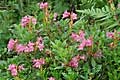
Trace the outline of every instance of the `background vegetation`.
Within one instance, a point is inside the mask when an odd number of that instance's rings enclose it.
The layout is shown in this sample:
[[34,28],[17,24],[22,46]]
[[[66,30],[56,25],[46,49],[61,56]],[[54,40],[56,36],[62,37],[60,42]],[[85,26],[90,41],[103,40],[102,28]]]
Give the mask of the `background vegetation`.
[[[112,40],[107,38],[106,36],[106,32],[114,32],[114,30],[117,30],[117,32],[120,32],[120,0],[66,0],[46,0],[49,4],[50,19],[54,18],[53,17],[53,13],[58,13],[58,16],[56,24],[53,20],[53,22],[49,23],[49,27],[48,30],[50,31],[44,31],[44,24],[42,21],[43,15],[42,10],[40,10],[37,4],[38,3],[43,1],[41,0],[0,0],[0,74],[0,80],[14,80],[7,69],[9,64],[15,63],[18,64],[17,62],[25,64],[25,66],[29,65],[29,67],[27,67],[26,71],[20,74],[21,79],[19,80],[41,80],[41,79],[45,80],[51,75],[57,79],[55,80],[120,80],[120,42],[118,39],[118,46],[114,48],[110,48],[108,45]],[[69,67],[67,68],[60,66],[60,63],[70,59],[74,56],[78,54],[86,54],[86,50],[84,51],[78,51],[75,49],[76,43],[69,40],[72,38],[70,38],[68,33],[66,33],[66,30],[68,30],[68,24],[69,20],[66,20],[62,19],[62,15],[65,10],[73,11],[73,12],[77,13],[78,17],[78,19],[74,22],[74,26],[72,30],[72,31],[78,33],[80,29],[81,30],[85,31],[86,35],[87,36],[88,36],[92,35],[94,40],[95,45],[93,51],[94,53],[98,50],[100,50],[103,56],[101,58],[97,58],[89,57],[88,58],[86,62],[83,61],[79,62],[80,64],[77,70]],[[10,38],[19,39],[20,42],[23,43],[27,42],[31,40],[35,41],[38,35],[44,37],[46,49],[42,52],[37,52],[42,54],[40,55],[36,55],[35,58],[43,56],[47,56],[44,54],[48,48],[53,54],[53,59],[49,57],[45,59],[48,61],[46,62],[50,64],[48,68],[44,69],[42,76],[38,76],[42,74],[38,71],[33,69],[29,69],[31,65],[26,62],[24,62],[24,55],[18,55],[14,52],[8,52],[7,45]],[[21,30],[20,25],[21,18],[26,15],[36,16],[34,17],[38,19],[37,20],[36,30],[38,30],[39,34],[34,33],[32,34],[27,33],[23,32],[26,30]],[[72,51],[76,54],[74,54],[70,56],[66,55]],[[23,34],[26,38],[22,38],[24,37],[19,34]],[[61,32],[58,31],[58,28],[60,28]],[[30,55],[32,59],[34,55]],[[64,47],[67,46],[68,48]],[[66,60],[64,59],[67,58]]]

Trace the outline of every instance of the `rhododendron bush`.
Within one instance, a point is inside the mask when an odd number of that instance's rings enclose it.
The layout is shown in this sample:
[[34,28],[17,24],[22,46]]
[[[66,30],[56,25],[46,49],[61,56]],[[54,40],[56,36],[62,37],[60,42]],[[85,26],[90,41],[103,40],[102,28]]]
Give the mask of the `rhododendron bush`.
[[[61,0],[62,1],[57,0],[55,2],[51,0],[38,2],[33,0],[34,4],[24,7],[28,12],[20,11],[23,15],[19,15],[19,20],[18,18],[11,23],[11,25],[7,25],[9,18],[6,17],[8,20],[1,21],[3,26],[8,26],[0,30],[1,45],[0,54],[0,80],[120,80],[120,21],[120,15],[119,17],[120,11],[120,1],[106,0],[102,0],[98,1],[94,0],[79,0],[75,2],[71,0],[65,5],[68,7],[64,7],[63,3],[67,1]],[[58,6],[56,6],[57,1],[60,2]],[[23,4],[21,1],[21,5],[25,4],[23,0]],[[99,2],[103,5],[98,5]],[[1,9],[1,15],[3,13]],[[57,9],[61,7],[62,9]],[[0,18],[2,19],[2,15]],[[31,10],[32,7],[32,12]]]

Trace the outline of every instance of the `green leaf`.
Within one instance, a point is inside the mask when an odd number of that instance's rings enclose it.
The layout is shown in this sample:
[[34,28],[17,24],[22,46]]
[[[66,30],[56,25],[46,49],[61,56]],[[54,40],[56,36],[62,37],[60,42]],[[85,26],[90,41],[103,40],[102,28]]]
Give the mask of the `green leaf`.
[[95,60],[92,58],[91,61],[92,67],[95,68],[96,64]]

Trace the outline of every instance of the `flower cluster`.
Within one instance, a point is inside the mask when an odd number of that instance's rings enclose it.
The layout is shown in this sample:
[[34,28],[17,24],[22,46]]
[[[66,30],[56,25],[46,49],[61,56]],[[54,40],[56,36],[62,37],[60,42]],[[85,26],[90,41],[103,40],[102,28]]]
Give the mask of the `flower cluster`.
[[25,46],[24,51],[25,52],[29,52],[27,53],[32,52],[34,51],[34,48],[35,44],[31,42],[30,42]]
[[8,69],[11,73],[12,76],[17,76],[18,75],[18,71],[20,71],[24,70],[24,69],[23,65],[17,66],[14,64],[10,64],[8,68]]
[[26,45],[20,44],[16,41],[12,39],[9,40],[7,48],[9,49],[7,50],[14,50],[18,53],[23,53],[23,52],[27,53],[32,52],[36,49],[34,48],[39,48],[39,51],[42,51],[44,47],[44,45],[42,37],[39,37],[35,43],[31,42],[30,42],[27,44]]
[[80,42],[85,39],[85,35],[84,31],[80,30],[79,33],[80,34],[73,33],[72,32],[71,37],[74,41],[79,42]]
[[113,42],[108,45],[112,48],[114,48],[118,45],[118,41],[120,40],[119,33],[120,35],[120,32],[117,32],[115,29],[114,32],[107,32],[106,35],[108,38],[113,39]]
[[7,47],[9,50],[10,51],[14,49],[17,42],[17,40],[10,39],[8,43]]
[[107,31],[106,36],[111,39],[115,39],[120,33],[119,31],[118,33],[115,29],[114,32],[108,32]]
[[78,61],[80,60],[79,55],[74,57],[73,57],[71,61],[69,62],[69,66],[75,68],[79,67],[78,66]]
[[40,8],[40,9],[44,9],[48,7],[48,3],[46,2],[40,2],[42,3],[38,3],[38,4]]
[[112,32],[107,32],[106,35],[107,37],[112,39],[113,37],[114,39],[114,33]]
[[93,45],[93,41],[91,37],[89,39],[85,39],[85,35],[84,31],[80,30],[79,33],[80,34],[73,33],[72,32],[71,37],[74,41],[79,42],[80,42],[80,45],[78,46],[78,50],[83,50],[85,46],[88,47],[92,46]]
[[36,45],[38,49],[39,47],[39,51],[42,51],[44,47],[44,45],[42,37],[38,37],[40,38],[37,38]]
[[83,50],[85,46],[89,47],[92,46],[93,42],[92,39],[86,39],[88,40],[83,40],[79,46],[78,45],[78,50]]
[[38,4],[40,8],[41,9],[42,9],[44,13],[44,17],[43,21],[44,23],[48,23],[49,14],[48,7],[48,3],[46,2],[40,2],[42,3],[38,3]]
[[21,20],[21,26],[24,27],[30,25],[28,24],[32,24],[35,25],[37,22],[36,18],[35,18],[32,16],[26,15],[28,16],[24,16]]
[[76,14],[72,12],[71,13],[66,10],[67,11],[64,11],[62,19],[63,18],[69,18],[69,16],[72,20],[76,20],[77,18],[77,14]]
[[36,68],[41,68],[41,66],[45,64],[45,59],[43,58],[39,58],[41,59],[35,59],[32,61],[34,65],[32,66]]
[[78,67],[78,64],[80,59],[86,61],[86,56],[85,55],[79,56],[81,55],[76,55],[78,56],[73,57],[69,63],[68,65],[71,67],[76,68]]

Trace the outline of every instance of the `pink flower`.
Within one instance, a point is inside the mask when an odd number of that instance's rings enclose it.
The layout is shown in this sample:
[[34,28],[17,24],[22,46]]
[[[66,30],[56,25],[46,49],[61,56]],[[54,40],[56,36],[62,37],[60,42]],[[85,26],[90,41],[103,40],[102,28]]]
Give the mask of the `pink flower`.
[[73,33],[71,34],[71,38],[74,38],[72,39],[78,42],[82,42],[80,41],[85,40],[85,34],[81,29],[79,32],[79,35],[75,33]]
[[73,57],[71,61],[70,61],[68,65],[71,67],[76,68],[78,67],[78,61],[80,60],[80,56],[78,55],[74,57]]
[[18,66],[18,67],[14,64],[10,64],[8,68],[8,69],[11,73],[12,76],[17,76],[18,74],[17,67],[19,71],[24,70],[24,69],[23,65]]
[[71,38],[75,41],[79,42],[81,39],[81,37],[75,33],[72,33],[71,36]]
[[28,15],[24,17],[21,19],[21,26],[25,27],[26,26],[30,24],[31,23],[35,25],[37,21],[33,16],[30,16]]
[[70,12],[67,12],[67,10],[63,13],[63,17],[61,18],[66,18],[70,16]]
[[27,46],[28,46],[29,50],[29,52],[35,51],[34,50],[34,46],[35,44],[31,42],[29,42]]
[[43,38],[42,37],[38,37],[36,43],[36,44],[43,43]]
[[69,12],[66,11],[68,10],[64,11],[63,16],[62,18],[66,18],[70,17],[72,20],[76,20],[77,18],[77,14],[76,14],[72,12],[71,13]]
[[54,19],[53,19],[55,22],[58,15],[57,13],[54,13]]
[[41,59],[35,59],[32,61],[34,65],[32,66],[36,68],[41,68],[42,65],[45,64],[45,59],[43,58],[39,58]]
[[10,64],[8,68],[8,70],[10,70],[12,76],[17,76],[18,72],[17,71],[17,66],[14,64]]
[[23,64],[19,66],[18,67],[19,72],[20,71],[24,70]]
[[44,47],[44,45],[42,37],[39,37],[36,42],[36,45],[39,49],[39,51],[42,51]]
[[47,79],[51,80],[55,80],[55,78],[53,77],[51,77]]
[[25,48],[25,46],[21,44],[17,44],[16,47],[16,48],[17,53],[21,53],[24,52]]
[[79,57],[81,58],[79,59],[86,61],[86,59],[87,59],[85,55],[83,55]]
[[87,46],[92,46],[93,42],[91,39],[86,39],[88,40],[82,40],[82,43],[78,46],[78,50],[83,50],[85,46],[89,47]]
[[34,51],[34,46],[35,44],[31,42],[29,42],[26,46],[24,50],[24,52],[28,52],[27,53]]
[[39,51],[42,51],[44,47],[44,44],[43,43],[38,45]]
[[10,64],[8,68],[8,70],[16,69],[17,68],[15,64]]
[[108,38],[114,38],[114,33],[112,32],[107,32],[106,35]]
[[48,3],[46,2],[42,3],[44,2],[39,3],[39,5],[40,9],[44,9],[48,7]]
[[120,32],[117,33],[120,34]]
[[27,46],[26,45],[24,52],[29,53],[33,51],[33,47],[32,49]]
[[25,53],[29,53],[30,51],[30,50],[28,46],[26,46],[24,50]]
[[36,18],[32,17],[31,20],[33,25],[34,23],[34,26],[37,22]]
[[78,66],[78,61],[76,60],[72,60],[69,62],[69,66],[75,68],[79,67]]
[[34,45],[34,43],[30,42],[28,44],[29,47],[33,47]]
[[17,69],[13,69],[12,71],[11,69],[11,75],[13,76],[17,76],[18,74]]
[[86,40],[83,40],[81,44],[78,46],[78,50],[83,50],[86,44]]
[[87,39],[86,42],[86,46],[92,46],[93,42],[91,39]]
[[85,40],[85,35],[84,31],[80,30],[79,33],[79,37],[82,39],[80,40]]
[[21,26],[25,27],[26,26],[27,26],[30,20],[30,17],[28,16],[26,16],[22,18],[21,21]]
[[74,20],[78,19],[77,18],[77,14],[76,14],[72,12],[71,14],[71,18]]
[[15,41],[12,39],[10,39],[7,46],[8,50],[13,50],[17,41]]

